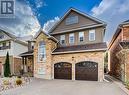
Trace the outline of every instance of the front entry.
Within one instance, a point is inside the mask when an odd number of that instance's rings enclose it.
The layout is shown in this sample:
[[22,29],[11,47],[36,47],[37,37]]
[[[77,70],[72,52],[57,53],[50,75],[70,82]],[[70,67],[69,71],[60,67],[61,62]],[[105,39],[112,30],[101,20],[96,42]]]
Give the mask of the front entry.
[[75,79],[78,80],[84,80],[97,81],[98,79],[98,64],[95,62],[87,61],[83,61],[85,62],[80,62],[75,65]]
[[72,79],[72,64],[65,62],[61,62],[54,65],[54,78],[57,79]]

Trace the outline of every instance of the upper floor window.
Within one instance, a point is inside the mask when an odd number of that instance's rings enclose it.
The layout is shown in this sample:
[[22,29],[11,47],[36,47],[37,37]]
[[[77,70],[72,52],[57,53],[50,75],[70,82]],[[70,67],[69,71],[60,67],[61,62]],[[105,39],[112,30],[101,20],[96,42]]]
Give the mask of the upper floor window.
[[3,44],[3,47],[6,47],[6,42],[1,43]]
[[31,47],[33,51],[34,48],[34,42],[32,42]]
[[46,46],[44,42],[42,40],[40,43],[39,41],[38,54],[38,62],[41,62],[45,60],[46,58],[46,50],[45,46]]
[[89,30],[89,41],[94,41],[95,39],[95,30]]
[[74,43],[74,33],[70,33],[72,34],[69,34],[69,43],[72,44]]
[[10,49],[11,47],[11,42],[9,41],[5,42],[0,43],[0,50]]
[[65,35],[61,35],[60,38],[60,44],[65,44]]
[[83,42],[84,40],[84,32],[79,32],[79,42]]
[[0,39],[3,39],[4,37],[4,35],[0,35]]
[[78,23],[78,16],[70,16],[72,17],[68,17],[66,20],[66,25],[68,25]]

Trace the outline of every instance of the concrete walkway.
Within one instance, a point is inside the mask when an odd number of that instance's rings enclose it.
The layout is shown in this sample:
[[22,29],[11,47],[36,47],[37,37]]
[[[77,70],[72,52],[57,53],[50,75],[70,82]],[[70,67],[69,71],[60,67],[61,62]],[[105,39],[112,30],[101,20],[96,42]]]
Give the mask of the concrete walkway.
[[1,95],[127,95],[121,88],[114,83],[112,82],[103,82],[87,81],[80,81],[64,80],[49,80],[37,79],[33,79],[31,84],[27,85],[26,86],[13,89],[3,92],[1,92]]

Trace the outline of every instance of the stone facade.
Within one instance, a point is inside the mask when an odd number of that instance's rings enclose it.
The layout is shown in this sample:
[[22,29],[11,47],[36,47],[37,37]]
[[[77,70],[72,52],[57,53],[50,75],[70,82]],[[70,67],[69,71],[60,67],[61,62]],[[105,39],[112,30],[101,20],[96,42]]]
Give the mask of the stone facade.
[[[50,34],[47,34],[41,30],[37,34],[35,38],[34,53],[34,77],[38,78],[49,79],[53,79],[55,78],[54,73],[56,74],[57,73],[61,73],[57,76],[63,76],[62,74],[64,74],[63,80],[64,79],[69,79],[65,77],[68,75],[70,75],[70,80],[71,78],[71,73],[72,75],[72,80],[75,80],[75,64],[81,62],[86,62],[83,64],[82,63],[83,69],[83,70],[82,69],[80,65],[80,69],[77,71],[81,71],[86,70],[84,73],[84,77],[90,78],[87,76],[93,75],[95,73],[90,71],[98,71],[98,72],[95,77],[95,80],[102,81],[103,81],[104,75],[104,51],[105,53],[107,47],[106,44],[107,43],[103,44],[103,37],[105,33],[105,29],[106,25],[105,23],[99,20],[92,17],[87,16],[80,12],[75,9],[70,9],[62,19],[62,20],[58,21],[60,22],[54,26],[49,33]],[[79,18],[77,23],[72,23],[68,25],[66,25],[66,20],[68,20],[67,18],[71,19],[71,16],[77,20],[75,17]],[[55,63],[60,63],[64,65],[63,63],[68,63],[72,64],[72,74],[71,71],[71,67],[67,66],[63,66],[59,65],[56,69]],[[64,40],[64,45],[60,43],[61,41],[61,35],[65,35]],[[83,32],[83,39],[84,40],[80,41],[79,33],[82,32]],[[91,37],[91,31],[95,39],[91,40],[89,38]],[[42,40],[43,44],[42,48],[39,48],[39,45]],[[43,52],[41,51],[40,53],[39,50],[42,49],[44,53],[44,49],[45,47],[45,52],[44,54],[39,54]],[[90,75],[86,74],[88,70],[91,72],[91,74]],[[75,36],[70,37],[70,33],[71,33]],[[60,71],[55,72],[54,71],[54,69],[58,70]],[[41,57],[42,61],[37,59]],[[99,64],[97,65],[92,66],[94,65],[92,63]],[[70,68],[70,70],[69,71],[65,68]],[[45,54],[45,58],[43,61],[44,55]],[[55,77],[58,79],[61,79],[57,77]],[[66,49],[70,49],[68,50],[64,50]],[[85,63],[88,62],[88,63],[89,64]],[[83,79],[86,80],[86,79],[87,78]],[[65,49],[61,49],[62,48],[63,48]],[[60,51],[57,50],[59,49]],[[83,73],[82,76],[83,78]],[[70,41],[71,39],[71,43]],[[55,65],[55,69],[54,67]]]
[[72,80],[75,80],[75,64],[81,62],[86,61],[90,61],[98,63],[98,81],[103,81],[104,75],[104,59],[103,61],[104,57],[104,52],[83,52],[85,53],[80,53],[66,54],[53,55],[52,58],[52,66],[53,64],[52,69],[53,69],[52,72],[52,79],[54,79],[54,64],[61,62],[67,62],[72,64]]
[[[49,79],[54,79],[54,64],[58,63],[59,62],[67,62],[72,64],[72,80],[75,80],[75,64],[79,62],[86,61],[90,61],[98,63],[98,81],[103,81],[104,75],[104,53],[103,51],[89,52],[78,53],[62,54],[52,54],[52,52],[56,47],[57,44],[51,40],[47,39],[47,36],[45,34],[41,33],[37,38],[35,45],[34,52],[34,76],[38,78]],[[43,62],[38,62],[37,58],[38,56],[38,44],[40,41],[44,41],[46,44],[46,60]],[[44,68],[44,72],[46,73],[43,74],[38,74],[38,69],[40,68]]]
[[[52,54],[51,56],[52,51],[56,48],[56,43],[51,40],[50,40],[47,38],[48,36],[42,33],[37,37],[36,42],[34,48],[34,76],[38,78],[51,79],[52,77],[52,73],[51,75],[52,72],[52,68],[51,70],[52,67],[52,63],[51,65],[52,61]],[[46,54],[46,60],[42,62],[38,62],[37,58],[38,60],[38,44],[40,41],[44,41],[46,44],[46,52],[47,56]],[[40,75],[42,74],[38,74],[39,71],[37,71],[41,68],[44,68],[44,74]]]

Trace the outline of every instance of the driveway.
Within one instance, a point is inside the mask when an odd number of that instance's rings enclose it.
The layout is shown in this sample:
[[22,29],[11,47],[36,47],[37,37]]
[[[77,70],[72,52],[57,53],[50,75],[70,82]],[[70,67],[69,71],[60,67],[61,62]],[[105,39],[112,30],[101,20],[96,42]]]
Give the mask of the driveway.
[[119,88],[118,86],[111,82],[103,82],[87,81],[80,81],[64,80],[49,80],[37,79],[33,79],[31,83],[22,87],[17,88],[8,90],[5,92],[0,93],[3,95],[127,95],[124,91]]

